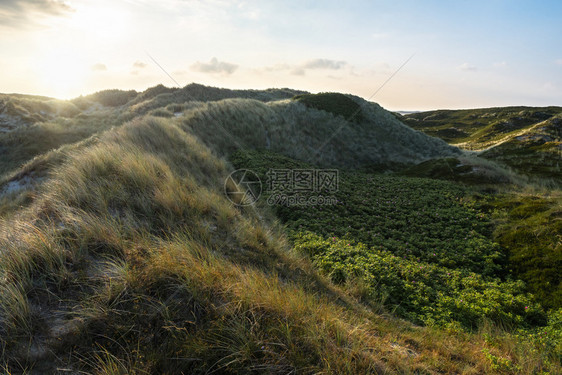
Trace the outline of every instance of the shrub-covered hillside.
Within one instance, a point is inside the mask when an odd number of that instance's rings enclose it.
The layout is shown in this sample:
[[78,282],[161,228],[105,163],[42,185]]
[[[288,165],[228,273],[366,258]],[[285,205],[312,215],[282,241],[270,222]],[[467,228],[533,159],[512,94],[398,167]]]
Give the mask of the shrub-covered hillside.
[[[336,284],[345,286],[361,300],[371,304],[384,306],[395,314],[418,324],[463,329],[471,332],[486,324],[507,328],[509,332],[532,341],[544,351],[545,360],[558,362],[562,353],[562,339],[560,291],[562,287],[559,270],[562,265],[560,241],[562,237],[560,194],[527,196],[512,192],[499,194],[488,191],[481,193],[476,187],[436,180],[347,172],[340,174],[338,191],[333,194],[337,204],[311,206],[280,203],[273,205],[278,217],[284,222],[289,237],[297,250],[308,256],[319,270]],[[233,163],[240,168],[248,168],[260,174],[262,180],[267,181],[269,169],[296,168],[305,170],[312,166],[295,164],[284,157],[256,152],[239,152],[233,156]],[[315,192],[295,194],[302,197],[315,196]]]

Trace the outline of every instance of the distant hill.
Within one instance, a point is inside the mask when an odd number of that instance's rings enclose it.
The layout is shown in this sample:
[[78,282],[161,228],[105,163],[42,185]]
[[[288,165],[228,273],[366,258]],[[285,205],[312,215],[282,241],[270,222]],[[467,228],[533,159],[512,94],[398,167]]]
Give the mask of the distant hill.
[[512,134],[502,140],[502,142],[490,148],[482,153],[482,156],[490,159],[499,161],[525,174],[560,180],[562,180],[562,114],[560,114],[533,125],[516,134]]
[[411,127],[432,136],[438,137],[463,149],[480,151],[480,155],[486,158],[498,161],[525,175],[562,181],[562,172],[560,168],[562,157],[562,107],[504,107],[466,110],[441,110],[407,114],[401,117],[402,121]]
[[405,114],[402,120],[409,126],[430,135],[443,139],[452,144],[457,144],[469,149],[482,149],[490,147],[501,141],[505,136],[521,130],[527,129],[533,125],[546,120],[562,112],[562,107],[500,107],[496,108],[490,108],[459,110],[439,110]]

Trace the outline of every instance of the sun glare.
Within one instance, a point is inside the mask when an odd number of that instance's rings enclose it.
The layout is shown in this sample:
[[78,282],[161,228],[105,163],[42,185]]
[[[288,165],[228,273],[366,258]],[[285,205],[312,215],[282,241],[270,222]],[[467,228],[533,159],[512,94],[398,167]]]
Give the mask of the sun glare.
[[87,67],[81,59],[71,49],[56,49],[50,51],[43,56],[38,58],[36,70],[40,77],[39,79],[49,96],[53,96],[64,99],[69,98],[78,94],[86,81]]
[[97,6],[86,5],[82,7],[77,7],[74,15],[72,16],[71,23],[73,27],[84,32],[86,37],[101,39],[109,39],[113,42],[123,37],[126,31],[129,27],[129,17],[128,13],[115,7]]
[[[51,39],[46,43],[41,44],[33,63],[33,70],[38,82],[46,95],[64,99],[73,97],[83,93],[88,82],[91,82],[92,74],[97,73],[96,67],[102,58],[105,52],[100,52],[101,57],[93,56],[86,46],[97,46],[95,50],[99,50],[100,45],[107,48],[118,42],[122,42],[130,25],[130,14],[126,11],[103,1],[96,3],[91,2],[73,5],[74,10],[69,17],[59,21],[57,28],[53,28],[51,38],[55,38],[59,41],[58,48],[48,48],[52,45]],[[106,70],[104,64],[99,64],[102,68],[97,69]]]

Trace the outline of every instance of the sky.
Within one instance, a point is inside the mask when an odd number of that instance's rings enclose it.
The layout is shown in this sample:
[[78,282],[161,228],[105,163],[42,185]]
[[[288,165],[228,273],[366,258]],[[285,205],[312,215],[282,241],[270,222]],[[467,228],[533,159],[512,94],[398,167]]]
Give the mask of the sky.
[[106,89],[133,89],[140,91],[160,83],[170,87],[187,85],[192,82],[219,87],[250,89],[281,88],[286,87],[314,92],[334,91],[353,94],[378,103],[389,110],[412,110],[449,109],[520,105],[539,106],[562,105],[562,1],[476,0],[373,0],[369,1],[249,0],[83,0],[69,1],[47,0],[0,0],[0,92],[34,94],[67,99]]

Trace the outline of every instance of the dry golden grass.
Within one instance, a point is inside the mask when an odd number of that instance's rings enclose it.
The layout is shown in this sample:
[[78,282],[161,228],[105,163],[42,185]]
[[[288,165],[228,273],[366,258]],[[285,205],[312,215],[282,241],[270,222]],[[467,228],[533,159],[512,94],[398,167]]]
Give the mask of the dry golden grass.
[[[417,327],[384,314],[354,297],[361,291],[344,291],[317,274],[308,260],[293,252],[267,208],[235,208],[221,192],[229,165],[217,156],[220,150],[210,149],[173,120],[146,117],[109,131],[81,147],[70,149],[61,164],[52,169],[34,201],[15,217],[9,217],[0,224],[0,360],[6,373],[19,373],[32,369],[48,373],[58,368],[102,374],[191,373],[343,374],[430,373],[478,374],[500,372],[491,368],[482,348],[488,347],[484,335]],[[514,351],[511,341],[494,346],[494,355],[508,357]],[[521,366],[523,373],[533,373],[539,367],[533,362]],[[521,356],[514,356],[514,360],[521,364]]]

